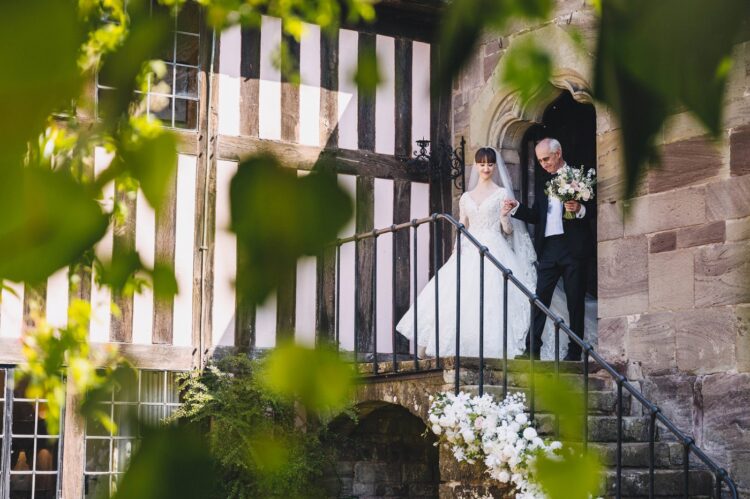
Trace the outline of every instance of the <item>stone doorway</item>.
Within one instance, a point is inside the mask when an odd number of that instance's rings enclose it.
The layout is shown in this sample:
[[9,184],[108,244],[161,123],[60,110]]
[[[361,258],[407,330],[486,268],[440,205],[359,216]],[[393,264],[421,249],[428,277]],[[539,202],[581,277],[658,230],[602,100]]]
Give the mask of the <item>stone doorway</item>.
[[[585,169],[596,168],[596,113],[593,104],[577,102],[569,91],[565,90],[544,109],[541,122],[531,125],[524,134],[519,152],[521,169],[521,201],[530,205],[538,195],[543,194],[544,186],[539,180],[542,170],[535,157],[534,148],[538,141],[546,137],[556,138],[562,145],[564,157],[569,165],[576,167],[583,165]],[[595,252],[588,265],[587,304],[587,320],[589,306],[594,305],[597,297],[597,261]],[[592,235],[595,241],[597,228],[596,217],[590,220]]]
[[438,497],[439,481],[438,448],[434,446],[435,438],[431,432],[424,436],[426,427],[423,421],[401,406],[393,404],[375,403],[358,406],[358,421],[346,416],[339,417],[330,424],[330,428],[337,436],[337,448],[339,458],[337,467],[338,487],[334,497],[347,498],[406,498],[425,499]]

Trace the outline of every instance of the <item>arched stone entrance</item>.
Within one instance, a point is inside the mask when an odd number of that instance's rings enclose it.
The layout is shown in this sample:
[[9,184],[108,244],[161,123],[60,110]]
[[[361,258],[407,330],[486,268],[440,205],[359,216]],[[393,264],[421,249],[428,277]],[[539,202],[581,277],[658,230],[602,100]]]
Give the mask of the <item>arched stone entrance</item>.
[[437,498],[440,481],[438,465],[438,448],[434,446],[435,438],[431,432],[427,432],[424,422],[402,406],[383,402],[365,402],[357,406],[357,420],[341,415],[330,424],[330,429],[336,436],[338,456],[337,474],[339,486],[335,497],[360,498]]

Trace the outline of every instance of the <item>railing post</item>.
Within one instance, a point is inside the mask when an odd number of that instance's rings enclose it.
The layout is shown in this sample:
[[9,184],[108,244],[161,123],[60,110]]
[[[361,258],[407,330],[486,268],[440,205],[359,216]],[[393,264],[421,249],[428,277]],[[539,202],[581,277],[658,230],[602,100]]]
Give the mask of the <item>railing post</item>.
[[617,410],[617,436],[616,465],[616,497],[621,498],[622,470],[622,454],[623,432],[623,415],[624,411],[623,400],[623,383],[625,379],[622,375],[617,380],[617,395],[618,399]]
[[396,327],[397,323],[397,305],[396,300],[397,278],[397,249],[396,224],[391,224],[392,240],[392,290],[391,297],[392,317],[391,332],[392,354],[392,372],[396,372],[398,370],[397,349],[396,341],[397,335]]
[[507,348],[508,330],[507,332],[508,324],[507,318],[508,314],[508,283],[510,272],[510,271],[504,273],[503,288],[503,330],[502,334],[503,348],[503,399],[507,398],[508,384],[508,361]]
[[656,418],[661,409],[653,405],[650,408],[649,433],[649,499],[653,499],[655,495],[655,449],[656,427]]
[[690,446],[694,441],[691,437],[687,437],[683,444],[683,461],[684,483],[684,495],[685,499],[689,499],[689,466],[690,450]]
[[418,281],[417,277],[418,263],[418,228],[417,219],[412,219],[413,235],[413,294],[414,298],[413,305],[413,343],[414,369],[419,371],[418,346],[418,293]]
[[589,350],[590,346],[588,344],[584,344],[583,353],[584,382],[583,399],[583,422],[584,426],[583,431],[584,452],[588,452],[588,414],[589,382]]
[[336,351],[340,352],[340,292],[341,270],[340,268],[341,264],[341,243],[337,242],[336,249],[336,274],[335,279],[336,279],[334,304],[335,312],[335,337]]
[[359,347],[358,343],[360,320],[360,282],[361,278],[359,270],[360,255],[359,246],[359,237],[355,236],[354,242],[355,246],[355,286],[354,309],[354,317],[353,346],[354,360],[355,364],[359,362]]
[[372,309],[372,330],[373,352],[373,374],[378,374],[379,365],[378,367],[377,334],[377,277],[378,237],[377,230],[373,230],[373,254],[372,277],[371,293]]
[[485,246],[480,249],[480,255],[479,306],[479,396],[483,396],[484,382],[484,270],[485,256],[487,249]]
[[530,299],[530,322],[528,335],[529,347],[530,371],[530,419],[533,421],[535,417],[535,354],[534,349],[535,345],[534,330],[534,310],[538,296],[535,293]]
[[438,215],[435,213],[432,217],[433,223],[433,254],[434,284],[435,320],[435,367],[440,369],[440,364],[439,333],[440,329],[439,324],[439,260],[438,255],[439,249],[440,235],[439,230]]
[[[559,337],[560,325],[562,321],[559,319],[554,322],[555,328],[555,340],[554,345],[555,353],[554,364],[555,380],[556,386],[559,386],[559,363],[560,361],[559,356]],[[556,411],[555,416],[555,434],[560,438],[559,414]]]
[[460,313],[461,291],[461,231],[464,226],[460,223],[457,230],[456,243],[456,271],[457,275],[456,282],[456,319],[455,342],[455,360],[454,364],[455,372],[455,385],[454,390],[457,395],[459,391],[460,377]]

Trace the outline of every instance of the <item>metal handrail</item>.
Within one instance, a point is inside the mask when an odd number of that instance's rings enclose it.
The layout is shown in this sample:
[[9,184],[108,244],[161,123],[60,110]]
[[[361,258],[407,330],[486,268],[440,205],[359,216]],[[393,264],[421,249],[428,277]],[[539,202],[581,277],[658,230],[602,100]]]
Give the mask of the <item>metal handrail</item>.
[[[336,341],[338,347],[340,338],[340,275],[341,246],[354,242],[357,256],[360,242],[372,238],[376,241],[379,236],[404,230],[414,229],[413,265],[414,279],[414,366],[417,371],[420,367],[417,357],[417,309],[417,228],[424,224],[432,224],[435,228],[434,234],[438,233],[438,221],[443,220],[451,224],[456,230],[456,253],[457,263],[455,372],[454,387],[457,394],[459,390],[460,352],[460,304],[461,238],[465,237],[480,253],[480,282],[483,283],[485,259],[503,274],[503,364],[504,368],[503,393],[507,396],[507,294],[509,281],[525,295],[532,306],[540,310],[553,322],[555,329],[555,374],[559,377],[559,332],[563,331],[569,339],[581,347],[583,355],[584,385],[584,416],[583,443],[586,450],[588,443],[588,397],[589,357],[608,373],[616,383],[618,400],[617,409],[618,428],[616,497],[621,497],[623,421],[623,388],[646,408],[650,416],[649,429],[650,459],[649,464],[649,497],[654,497],[654,485],[656,425],[657,420],[674,435],[683,446],[683,463],[685,475],[684,496],[689,497],[689,458],[691,453],[700,459],[714,474],[716,497],[720,497],[725,483],[733,499],[739,498],[735,483],[722,468],[701,450],[695,443],[694,439],[684,433],[668,418],[664,415],[660,408],[645,397],[637,388],[596,352],[591,344],[574,333],[561,317],[555,314],[507,268],[458,221],[447,213],[435,213],[430,216],[338,239],[330,244],[336,248],[336,296],[334,301]],[[483,393],[484,386],[483,329],[483,285],[480,283],[480,364],[479,393]],[[534,388],[534,342],[530,341],[530,372],[530,416],[534,418],[535,407]],[[439,268],[438,261],[437,241],[434,241],[433,261],[436,276]],[[378,374],[377,340],[373,354],[373,374]],[[394,347],[392,369],[389,375],[399,374]],[[358,326],[355,312],[354,347],[356,360]],[[359,260],[355,256],[355,287],[359,280]],[[393,346],[395,347],[396,321],[395,315],[392,319]],[[436,277],[435,308],[436,319],[438,315],[438,297]],[[436,348],[435,361],[440,368],[439,348]],[[373,298],[377,280],[375,271],[373,275]],[[396,259],[395,237],[392,258]],[[439,328],[436,321],[436,341],[439,336]],[[377,338],[377,330],[373,328],[371,332]],[[396,268],[395,263],[392,270],[394,274],[394,285]],[[359,306],[359,300],[355,300],[355,306]],[[376,256],[372,264],[377,265]]]

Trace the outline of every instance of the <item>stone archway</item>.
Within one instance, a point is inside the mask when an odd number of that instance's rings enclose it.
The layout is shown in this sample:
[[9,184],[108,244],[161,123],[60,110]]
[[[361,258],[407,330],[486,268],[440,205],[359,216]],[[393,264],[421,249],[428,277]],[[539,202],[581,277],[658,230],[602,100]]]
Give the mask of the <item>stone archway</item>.
[[356,407],[357,420],[344,415],[334,419],[329,426],[335,438],[339,458],[337,468],[338,488],[335,492],[335,497],[400,498],[437,498],[440,484],[439,461],[439,450],[434,444],[436,440],[433,434],[427,431],[423,420],[400,405],[376,401],[361,403]]

